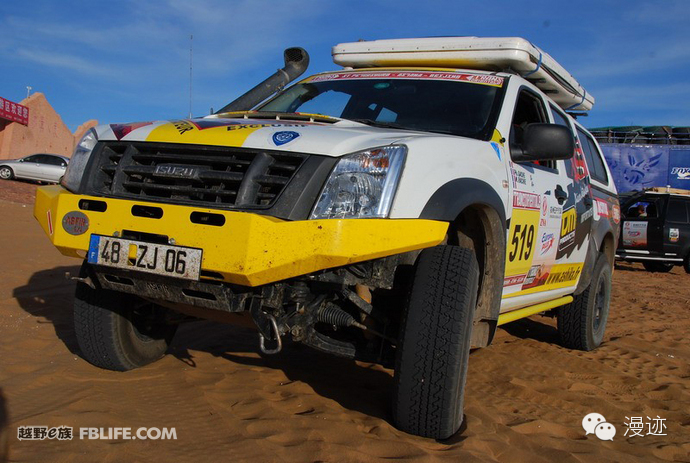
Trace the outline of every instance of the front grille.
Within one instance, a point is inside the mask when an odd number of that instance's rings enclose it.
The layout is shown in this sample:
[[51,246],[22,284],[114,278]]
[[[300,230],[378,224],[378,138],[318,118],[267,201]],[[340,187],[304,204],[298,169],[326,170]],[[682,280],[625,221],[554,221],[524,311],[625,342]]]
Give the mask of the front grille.
[[304,154],[283,152],[182,144],[111,142],[101,142],[100,148],[94,153],[95,163],[89,185],[90,193],[107,196],[138,199],[148,201],[195,205],[216,208],[270,208],[308,156]]

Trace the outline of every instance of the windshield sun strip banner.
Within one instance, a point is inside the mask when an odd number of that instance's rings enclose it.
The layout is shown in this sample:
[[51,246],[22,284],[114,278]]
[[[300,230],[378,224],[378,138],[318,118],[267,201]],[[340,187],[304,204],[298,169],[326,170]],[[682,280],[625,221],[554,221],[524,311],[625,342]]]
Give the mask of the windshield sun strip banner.
[[356,72],[346,72],[322,74],[310,77],[304,82],[316,82],[340,80],[381,79],[394,79],[445,80],[467,82],[493,86],[498,87],[502,86],[504,82],[504,78],[499,76],[448,72],[416,71],[396,71],[374,72],[370,71],[362,72],[358,71]]

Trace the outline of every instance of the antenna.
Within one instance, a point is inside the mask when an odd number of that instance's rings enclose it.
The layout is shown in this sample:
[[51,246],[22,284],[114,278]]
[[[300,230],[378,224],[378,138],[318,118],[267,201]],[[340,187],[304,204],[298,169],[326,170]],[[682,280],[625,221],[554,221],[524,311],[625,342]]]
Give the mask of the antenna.
[[192,90],[193,62],[193,35],[190,34],[190,58],[189,81],[189,118],[192,118]]

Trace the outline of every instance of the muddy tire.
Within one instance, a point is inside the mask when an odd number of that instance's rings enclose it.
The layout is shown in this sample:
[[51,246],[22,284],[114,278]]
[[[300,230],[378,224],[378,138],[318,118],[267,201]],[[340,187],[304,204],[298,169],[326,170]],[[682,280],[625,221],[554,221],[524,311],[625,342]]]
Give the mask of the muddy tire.
[[611,293],[611,267],[605,255],[600,254],[596,263],[589,286],[580,294],[574,297],[574,301],[558,310],[557,325],[562,345],[568,348],[589,351],[599,346],[602,342],[608,317]]
[[76,288],[74,307],[74,324],[75,332],[83,357],[94,365],[108,370],[125,371],[146,365],[161,358],[165,353],[175,333],[177,326],[162,322],[164,309],[129,295],[102,289],[94,289],[80,282]]
[[445,439],[457,432],[463,420],[463,402],[470,347],[470,341],[474,310],[477,298],[479,271],[475,255],[472,250],[455,246],[438,246],[421,251],[415,267],[410,293],[403,316],[397,352],[394,382],[393,414],[395,426],[408,433],[437,439]]
[[673,269],[674,265],[662,262],[648,261],[650,262],[643,262],[643,265],[646,270],[650,272],[665,273],[669,272]]

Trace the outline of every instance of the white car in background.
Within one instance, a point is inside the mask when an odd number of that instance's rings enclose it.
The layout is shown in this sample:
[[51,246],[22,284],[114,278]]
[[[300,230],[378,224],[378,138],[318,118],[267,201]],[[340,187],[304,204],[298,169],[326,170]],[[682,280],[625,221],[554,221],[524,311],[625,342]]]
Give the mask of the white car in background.
[[0,179],[5,180],[9,180],[14,178],[58,183],[64,174],[69,161],[68,157],[58,155],[38,153],[15,160],[6,160],[0,161]]

